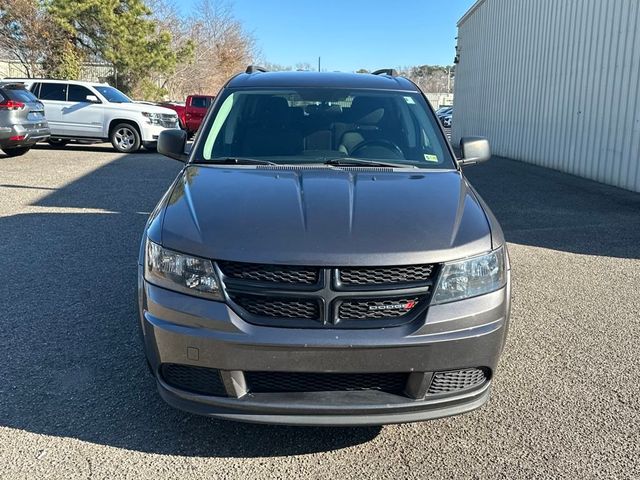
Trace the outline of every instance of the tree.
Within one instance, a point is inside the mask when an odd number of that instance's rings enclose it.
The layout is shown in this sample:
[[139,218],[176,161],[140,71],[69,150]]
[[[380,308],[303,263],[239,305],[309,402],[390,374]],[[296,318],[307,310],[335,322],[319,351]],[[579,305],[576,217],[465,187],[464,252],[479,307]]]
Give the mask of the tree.
[[54,78],[76,78],[80,71],[82,56],[69,39],[57,26],[56,20],[43,6],[39,0],[0,0],[0,48],[4,53],[17,59],[20,63],[27,77],[32,77],[38,75],[45,75]]
[[406,76],[419,86],[423,92],[436,93],[451,92],[453,88],[454,66],[420,65],[422,66],[405,67],[399,70],[401,75]]
[[105,61],[113,65],[114,69],[113,83],[119,88],[130,91],[154,74],[170,73],[174,70],[179,61],[189,57],[191,47],[187,44],[183,50],[172,50],[172,40],[170,32],[159,30],[151,16],[151,12],[142,0],[44,0],[47,10],[55,19],[58,26],[68,37],[75,48],[84,53],[87,58]]
[[244,29],[240,21],[235,18],[231,4],[225,0],[200,0],[193,8],[193,14],[185,18],[180,16],[171,2],[166,0],[152,0],[158,12],[162,12],[163,19],[156,12],[155,17],[159,23],[161,31],[173,31],[173,49],[180,49],[188,39],[192,42],[193,55],[189,62],[182,63],[174,73],[166,77],[163,84],[172,99],[181,99],[191,93],[215,94],[229,77],[244,70],[257,55],[257,51],[254,38]]

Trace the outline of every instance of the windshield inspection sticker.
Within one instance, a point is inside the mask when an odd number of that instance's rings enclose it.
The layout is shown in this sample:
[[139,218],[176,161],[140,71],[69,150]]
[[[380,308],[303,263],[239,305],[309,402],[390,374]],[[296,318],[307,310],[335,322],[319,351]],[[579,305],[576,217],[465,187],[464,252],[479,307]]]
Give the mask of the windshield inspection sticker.
[[430,162],[438,162],[438,158],[436,155],[428,154],[424,154],[424,157],[425,161]]
[[415,104],[415,102],[413,98],[408,96],[405,96],[403,97],[406,103],[411,105]]

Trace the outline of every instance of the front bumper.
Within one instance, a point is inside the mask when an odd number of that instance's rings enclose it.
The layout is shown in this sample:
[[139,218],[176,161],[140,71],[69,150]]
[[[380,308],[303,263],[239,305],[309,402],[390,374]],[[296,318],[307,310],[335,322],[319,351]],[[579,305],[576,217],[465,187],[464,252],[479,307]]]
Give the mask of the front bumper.
[[5,147],[17,147],[34,145],[38,142],[47,140],[50,135],[50,130],[46,121],[43,122],[18,124],[2,127],[0,127],[0,146]]
[[[369,373],[408,372],[413,380],[430,379],[433,373],[468,368],[484,368],[493,374],[504,344],[509,319],[510,299],[509,285],[491,294],[443,305],[432,306],[416,322],[391,328],[354,330],[278,328],[253,325],[244,321],[225,304],[192,297],[147,284],[139,271],[140,318],[147,358],[155,375],[161,396],[171,405],[194,413],[250,422],[310,425],[367,425],[419,421],[463,413],[479,407],[489,398],[491,378],[476,388],[445,395],[414,397],[375,391],[308,392],[286,393],[252,393],[245,383],[243,373],[248,371]],[[227,396],[202,395],[175,388],[165,381],[159,373],[161,364],[188,365],[218,369],[225,382]]]
[[175,128],[169,128],[158,125],[150,124],[146,121],[142,122],[140,127],[141,133],[141,141],[148,144],[154,144],[156,143],[161,132],[165,130],[178,129],[180,127],[176,124]]

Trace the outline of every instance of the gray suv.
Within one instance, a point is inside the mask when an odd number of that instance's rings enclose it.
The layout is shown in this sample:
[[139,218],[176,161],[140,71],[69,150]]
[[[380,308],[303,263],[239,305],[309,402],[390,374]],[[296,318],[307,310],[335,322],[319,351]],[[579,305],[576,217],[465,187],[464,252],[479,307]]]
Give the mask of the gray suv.
[[50,134],[49,126],[45,117],[43,104],[30,92],[26,89],[22,83],[0,81],[0,148],[8,157],[24,155],[36,142],[47,140]]
[[252,67],[230,80],[217,96],[188,155],[184,131],[161,132],[157,150],[186,164],[148,219],[139,253],[139,309],[145,352],[161,396],[172,406],[195,413],[242,421],[310,425],[362,425],[419,421],[467,412],[485,404],[507,333],[510,307],[510,269],[504,237],[496,219],[463,174],[461,168],[490,158],[487,140],[467,137],[462,142],[463,159],[456,159],[436,117],[421,91],[411,82],[388,69],[370,74],[273,72]]

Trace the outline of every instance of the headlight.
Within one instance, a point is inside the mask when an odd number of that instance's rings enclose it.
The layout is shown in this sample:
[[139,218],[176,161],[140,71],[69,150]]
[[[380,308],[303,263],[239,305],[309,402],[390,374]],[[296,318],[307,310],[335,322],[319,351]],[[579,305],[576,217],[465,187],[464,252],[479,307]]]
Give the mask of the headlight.
[[502,288],[506,282],[506,264],[504,246],[489,253],[460,261],[445,263],[434,294],[432,303],[444,303],[485,294]]
[[155,285],[179,292],[215,300],[223,300],[219,282],[211,260],[201,258],[183,254],[166,249],[147,239],[145,247],[145,279]]
[[142,112],[142,115],[146,117],[147,118],[147,122],[151,124],[160,125],[161,123],[161,115],[157,113],[146,112]]

